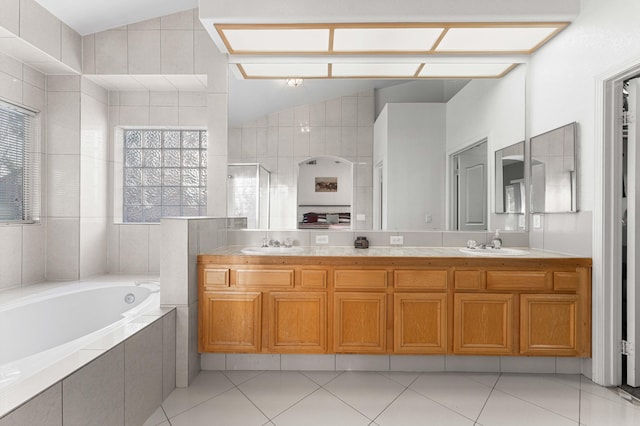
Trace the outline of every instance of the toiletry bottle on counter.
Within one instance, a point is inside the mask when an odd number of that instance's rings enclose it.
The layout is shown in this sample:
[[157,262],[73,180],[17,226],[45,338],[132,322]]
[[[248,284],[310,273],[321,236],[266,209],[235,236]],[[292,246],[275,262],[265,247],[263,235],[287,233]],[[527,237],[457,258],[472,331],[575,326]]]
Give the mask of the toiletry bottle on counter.
[[369,242],[366,237],[362,236],[358,236],[355,241],[354,243],[354,247],[357,249],[365,249],[369,247]]
[[499,233],[499,229],[497,229],[492,239],[492,243],[491,244],[494,249],[498,249],[501,248],[502,244],[502,240],[500,235]]

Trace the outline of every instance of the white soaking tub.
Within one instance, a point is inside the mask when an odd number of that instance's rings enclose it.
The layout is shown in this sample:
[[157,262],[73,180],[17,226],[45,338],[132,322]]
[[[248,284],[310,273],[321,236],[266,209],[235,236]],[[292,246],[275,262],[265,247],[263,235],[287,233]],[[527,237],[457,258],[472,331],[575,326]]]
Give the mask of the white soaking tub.
[[77,282],[5,302],[0,305],[0,394],[9,391],[13,386],[74,353],[111,332],[130,323],[130,327],[136,327],[135,319],[145,312],[159,307],[159,287],[158,282],[147,280],[124,282]]

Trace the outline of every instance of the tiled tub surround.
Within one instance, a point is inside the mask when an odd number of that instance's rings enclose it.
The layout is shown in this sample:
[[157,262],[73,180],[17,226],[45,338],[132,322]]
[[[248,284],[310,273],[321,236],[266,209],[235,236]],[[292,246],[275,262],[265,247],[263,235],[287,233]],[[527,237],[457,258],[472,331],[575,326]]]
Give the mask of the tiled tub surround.
[[[176,358],[175,342],[176,328],[176,312],[174,308],[160,307],[157,298],[151,304],[128,318],[122,323],[94,335],[83,342],[82,347],[41,367],[36,373],[0,391],[0,425],[30,424],[47,425],[87,425],[91,424],[130,425],[141,425],[175,387],[176,372],[175,368]],[[24,297],[33,297],[39,293],[52,291],[60,287],[68,287],[69,283],[44,283],[22,288],[14,289],[0,293],[0,301],[7,304]],[[111,284],[115,287],[127,282],[133,285],[137,281],[149,281],[149,276],[123,277],[105,276],[91,280]],[[74,285],[93,286],[91,282],[80,282]],[[80,308],[73,308],[70,315],[76,315]],[[102,304],[96,304],[92,310],[97,310]],[[83,321],[82,317],[74,320]]]

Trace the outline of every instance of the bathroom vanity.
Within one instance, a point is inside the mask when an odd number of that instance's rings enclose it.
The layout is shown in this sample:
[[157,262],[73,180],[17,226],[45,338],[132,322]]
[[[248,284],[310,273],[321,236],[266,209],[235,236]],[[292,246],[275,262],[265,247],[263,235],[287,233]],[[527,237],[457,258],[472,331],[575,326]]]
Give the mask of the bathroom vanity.
[[237,248],[225,248],[213,254],[198,256],[199,286],[199,352],[317,354],[348,353],[367,354],[438,354],[589,357],[591,353],[591,259],[530,250],[527,255],[506,257],[465,255],[455,248],[375,248],[360,250],[343,247],[305,249],[289,255],[245,255]]

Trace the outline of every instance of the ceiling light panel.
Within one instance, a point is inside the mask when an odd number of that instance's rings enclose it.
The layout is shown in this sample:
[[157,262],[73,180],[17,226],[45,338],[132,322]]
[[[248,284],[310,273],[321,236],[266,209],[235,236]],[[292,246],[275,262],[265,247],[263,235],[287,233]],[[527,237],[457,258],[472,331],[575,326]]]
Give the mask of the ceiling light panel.
[[426,64],[421,70],[417,77],[444,78],[466,78],[483,77],[487,78],[494,77],[501,77],[510,71],[516,64],[485,64],[481,63],[471,64],[445,64],[439,63],[437,64]]
[[265,64],[257,63],[255,64],[243,64],[239,66],[243,75],[247,78],[328,78],[328,64],[317,63],[299,64]]
[[536,49],[562,28],[557,26],[549,27],[523,26],[521,27],[488,27],[466,28],[450,28],[435,49],[436,52],[480,52],[484,53],[497,52],[506,52],[529,53]]
[[231,53],[240,53],[244,52],[261,53],[277,52],[280,53],[326,53],[329,47],[330,30],[326,28],[322,29],[281,28],[265,29],[255,29],[226,29],[222,30],[223,37],[226,38],[227,46]]
[[415,63],[411,64],[388,64],[390,63],[376,64],[346,63],[334,63],[332,66],[332,77],[339,78],[374,78],[378,77],[387,78],[410,78],[414,77],[420,65]]
[[430,51],[444,30],[444,28],[404,28],[393,27],[389,28],[337,28],[334,30],[333,47],[333,52],[384,53],[391,52],[395,53],[418,52],[426,52]]

